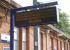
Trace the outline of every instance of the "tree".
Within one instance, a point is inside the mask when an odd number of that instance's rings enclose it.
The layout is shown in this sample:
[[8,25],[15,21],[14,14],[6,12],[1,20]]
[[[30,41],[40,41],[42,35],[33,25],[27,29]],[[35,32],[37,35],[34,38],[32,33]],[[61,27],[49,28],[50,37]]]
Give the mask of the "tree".
[[60,19],[59,23],[54,26],[56,27],[62,31],[66,33],[70,34],[70,28],[69,24],[68,19],[69,16],[65,13],[64,12],[60,12],[59,15],[59,19]]

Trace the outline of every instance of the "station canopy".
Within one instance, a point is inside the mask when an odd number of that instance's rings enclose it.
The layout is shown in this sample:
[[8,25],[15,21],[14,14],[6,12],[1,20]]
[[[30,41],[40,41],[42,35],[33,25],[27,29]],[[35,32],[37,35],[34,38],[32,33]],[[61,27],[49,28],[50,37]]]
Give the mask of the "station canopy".
[[[12,11],[16,11],[16,15],[14,15],[15,26],[20,27],[29,26],[42,25],[49,24],[53,24],[58,23],[58,18],[59,14],[58,16],[58,10],[57,6],[54,6],[58,3],[56,2],[52,2],[54,3],[47,3],[38,5],[25,7],[21,8],[15,9]],[[49,5],[49,6],[48,7],[48,5]]]

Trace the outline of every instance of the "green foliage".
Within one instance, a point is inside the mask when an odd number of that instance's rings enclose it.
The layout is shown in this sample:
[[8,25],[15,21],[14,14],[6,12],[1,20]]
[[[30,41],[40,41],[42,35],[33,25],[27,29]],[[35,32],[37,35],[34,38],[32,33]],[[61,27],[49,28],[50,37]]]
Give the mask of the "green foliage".
[[62,14],[60,11],[59,15],[59,19],[60,19],[59,23],[55,25],[56,27],[66,33],[70,34],[70,28],[68,20],[68,16],[69,17],[66,13],[62,12]]

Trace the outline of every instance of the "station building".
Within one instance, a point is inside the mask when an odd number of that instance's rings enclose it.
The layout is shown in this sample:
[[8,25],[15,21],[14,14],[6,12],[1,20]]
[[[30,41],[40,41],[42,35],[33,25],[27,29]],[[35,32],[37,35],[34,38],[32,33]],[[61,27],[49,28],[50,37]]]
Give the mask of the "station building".
[[[18,34],[17,36],[14,36],[18,38],[15,38],[15,41],[16,42],[14,47],[15,47],[14,50],[18,49],[17,50],[70,50],[70,36],[68,34],[66,34],[52,25],[50,24],[46,26],[40,26],[40,27],[37,27],[37,26],[30,26],[28,28],[19,28],[14,31],[16,32],[16,30],[19,30],[17,32]],[[47,27],[47,28],[46,28]],[[16,33],[15,33],[16,34]],[[36,33],[37,33],[37,34]],[[16,47],[17,46],[17,47]]]
[[[14,27],[14,50],[70,50],[70,36],[67,34],[58,29],[54,26],[50,24],[46,26],[45,25],[41,26],[34,26],[24,27],[18,28]],[[9,10],[11,9],[21,7],[19,5],[14,2],[9,0],[10,1],[6,0],[4,1],[0,1],[0,50],[10,50],[10,11]]]

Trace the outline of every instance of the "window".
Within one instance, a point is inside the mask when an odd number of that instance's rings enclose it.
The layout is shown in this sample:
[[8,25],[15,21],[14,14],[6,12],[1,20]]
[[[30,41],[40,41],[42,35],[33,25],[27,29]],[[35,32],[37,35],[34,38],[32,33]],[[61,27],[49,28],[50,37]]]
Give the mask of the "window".
[[18,28],[15,27],[14,30],[14,50],[18,50]]
[[16,40],[14,40],[14,50],[18,50],[18,41]]
[[[18,40],[19,36],[18,38],[19,33],[18,30],[19,32],[18,28],[15,27],[14,30],[14,50],[18,50],[19,46],[18,48]],[[22,30],[22,50],[26,50],[26,29],[24,28],[22,28],[23,32]]]
[[10,50],[10,47],[3,47],[3,50]]
[[26,29],[24,28],[22,28],[22,50],[26,50]]

